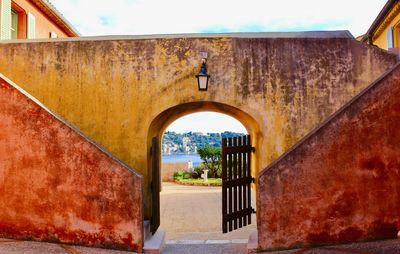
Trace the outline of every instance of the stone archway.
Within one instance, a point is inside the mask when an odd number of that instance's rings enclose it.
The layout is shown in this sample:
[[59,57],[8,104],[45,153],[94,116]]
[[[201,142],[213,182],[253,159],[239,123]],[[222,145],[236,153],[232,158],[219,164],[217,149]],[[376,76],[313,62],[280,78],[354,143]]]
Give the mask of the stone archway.
[[[150,126],[148,134],[148,147],[154,146],[154,142],[153,138],[158,136],[158,147],[161,145],[163,133],[170,124],[182,116],[194,113],[207,111],[221,113],[232,117],[239,121],[246,129],[248,134],[252,136],[252,146],[256,148],[257,153],[252,153],[252,165],[251,167],[252,175],[255,176],[258,170],[260,160],[257,154],[261,154],[261,149],[262,137],[258,122],[244,111],[235,107],[225,104],[217,102],[205,101],[193,102],[181,104],[170,108],[162,112],[156,117],[155,117]],[[158,154],[154,155],[154,149],[152,153],[148,153],[148,165],[151,165],[155,155],[159,166],[161,163],[160,149],[156,149]],[[154,175],[158,178],[161,174],[161,167],[157,167],[158,172],[155,174],[151,172],[153,168],[149,167],[148,175],[150,176]],[[152,201],[152,206],[159,206],[160,199],[155,197]],[[154,183],[159,181],[153,179],[149,180]],[[152,214],[152,216],[159,216],[159,214],[155,213],[156,215]],[[153,194],[158,195],[158,193],[154,193]]]
[[[257,121],[247,113],[240,109],[223,103],[208,101],[201,101],[199,102],[193,102],[177,105],[166,110],[159,114],[152,122],[149,129],[147,143],[148,147],[151,147],[151,139],[156,136],[162,137],[162,135],[167,127],[176,120],[181,117],[192,113],[208,111],[222,113],[232,117],[239,121],[246,129],[249,135],[253,137],[252,144],[256,149],[256,151],[261,152],[262,135]],[[259,159],[254,155],[253,162],[252,173],[255,174],[259,170],[255,170],[259,167]],[[151,164],[151,156],[149,152],[148,157],[148,163]]]

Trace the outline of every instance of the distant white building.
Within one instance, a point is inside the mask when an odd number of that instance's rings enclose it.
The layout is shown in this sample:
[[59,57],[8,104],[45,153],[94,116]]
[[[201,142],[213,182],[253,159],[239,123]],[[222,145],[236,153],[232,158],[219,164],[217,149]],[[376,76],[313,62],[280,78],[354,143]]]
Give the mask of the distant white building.
[[188,137],[183,137],[182,141],[183,145],[183,147],[186,147],[184,148],[188,147],[191,142],[190,138]]

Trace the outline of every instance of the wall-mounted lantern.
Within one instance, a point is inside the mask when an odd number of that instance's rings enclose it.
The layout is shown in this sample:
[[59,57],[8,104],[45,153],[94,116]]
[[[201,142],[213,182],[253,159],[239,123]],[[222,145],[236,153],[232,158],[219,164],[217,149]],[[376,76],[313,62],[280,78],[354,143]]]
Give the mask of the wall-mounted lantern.
[[196,76],[198,83],[198,89],[201,91],[207,91],[208,87],[208,83],[209,81],[210,75],[207,74],[206,59],[207,58],[203,58],[202,61],[202,65],[200,71]]

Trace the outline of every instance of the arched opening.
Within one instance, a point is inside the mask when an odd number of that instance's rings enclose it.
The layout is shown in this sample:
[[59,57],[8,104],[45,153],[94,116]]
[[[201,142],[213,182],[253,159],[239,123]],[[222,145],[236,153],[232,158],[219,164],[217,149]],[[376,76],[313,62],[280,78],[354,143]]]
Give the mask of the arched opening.
[[[193,102],[179,105],[168,109],[158,115],[153,121],[149,129],[148,142],[150,148],[154,137],[159,137],[159,146],[161,146],[162,138],[163,134],[169,125],[178,119],[186,115],[201,112],[215,112],[224,114],[232,117],[241,123],[245,127],[247,134],[252,136],[251,146],[255,147],[256,152],[251,154],[251,161],[252,159],[251,170],[254,175],[259,164],[257,153],[260,153],[260,146],[262,139],[259,129],[258,123],[248,114],[237,108],[224,104],[213,102]],[[232,234],[228,234],[224,239],[237,238],[234,233]],[[151,164],[154,159],[149,151],[148,163]],[[159,154],[159,163],[161,166],[161,154]],[[152,199],[151,201],[153,206],[157,205]],[[151,168],[150,171],[148,176],[152,176]],[[253,225],[255,225],[257,221],[253,220]],[[160,171],[158,177],[162,176]],[[190,221],[185,221],[185,223],[190,223]],[[219,188],[220,193],[222,188]],[[220,214],[215,215],[220,217]],[[221,235],[222,233],[222,226],[221,228]],[[156,202],[160,202],[157,199]],[[203,208],[207,210],[207,207]],[[180,223],[178,220],[176,223]],[[159,153],[161,153],[160,149]]]

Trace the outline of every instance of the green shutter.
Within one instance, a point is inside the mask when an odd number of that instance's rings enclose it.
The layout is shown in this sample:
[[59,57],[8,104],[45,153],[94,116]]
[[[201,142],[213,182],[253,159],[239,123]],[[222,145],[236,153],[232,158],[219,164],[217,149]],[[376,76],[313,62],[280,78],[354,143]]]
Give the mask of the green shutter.
[[28,29],[27,38],[30,39],[35,39],[36,37],[36,20],[34,15],[30,13],[28,13]]
[[11,39],[11,0],[0,0],[0,39],[3,40]]
[[11,15],[12,19],[11,26],[11,39],[17,39],[18,37],[18,13],[13,10],[12,9]]

